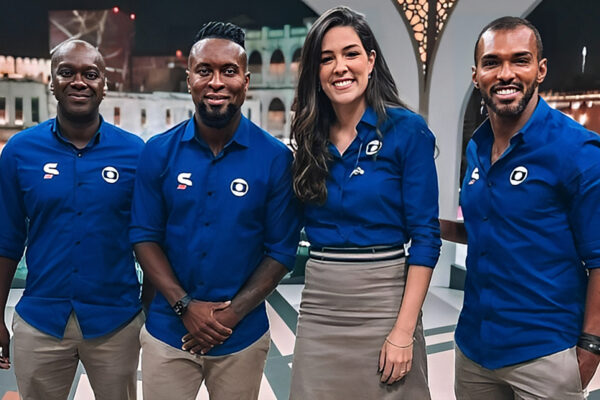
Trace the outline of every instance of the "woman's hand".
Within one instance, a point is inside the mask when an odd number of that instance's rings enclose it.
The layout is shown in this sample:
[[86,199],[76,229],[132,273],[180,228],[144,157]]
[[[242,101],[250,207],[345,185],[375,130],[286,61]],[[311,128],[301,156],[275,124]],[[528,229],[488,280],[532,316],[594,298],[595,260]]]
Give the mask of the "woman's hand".
[[394,328],[390,333],[384,342],[380,352],[379,363],[379,371],[381,374],[381,383],[391,384],[402,379],[411,369],[413,356],[413,345],[414,339],[412,335]]

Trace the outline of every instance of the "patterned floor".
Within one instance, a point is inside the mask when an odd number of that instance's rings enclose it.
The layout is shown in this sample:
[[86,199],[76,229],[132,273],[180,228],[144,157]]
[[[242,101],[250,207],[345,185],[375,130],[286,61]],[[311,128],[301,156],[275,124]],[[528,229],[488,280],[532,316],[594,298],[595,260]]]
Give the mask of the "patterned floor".
[[[423,310],[424,315],[423,319],[427,346],[430,388],[433,400],[454,400],[453,385],[454,345],[453,336],[462,300],[462,292],[446,288],[432,287],[428,295]],[[302,285],[281,285],[268,299],[267,309],[271,325],[272,342],[261,387],[260,400],[286,400],[289,395],[292,356],[295,339],[295,330]],[[80,366],[68,400],[93,400],[93,394],[85,372]],[[18,400],[14,373],[10,370],[6,372],[0,372],[0,400]],[[7,310],[6,320],[11,321],[14,307],[21,294],[21,290],[13,290],[10,295]],[[600,400],[600,374],[597,374],[590,386],[591,391],[589,400]],[[208,394],[203,386],[196,400],[208,400]],[[138,399],[142,400],[141,381],[138,381]]]

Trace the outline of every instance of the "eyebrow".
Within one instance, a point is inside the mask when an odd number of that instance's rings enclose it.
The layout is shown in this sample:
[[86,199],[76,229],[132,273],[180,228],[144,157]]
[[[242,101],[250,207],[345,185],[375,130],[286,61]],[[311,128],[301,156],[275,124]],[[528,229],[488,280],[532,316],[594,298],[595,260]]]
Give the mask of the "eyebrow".
[[[360,45],[358,44],[351,44],[347,46],[346,46],[341,50],[344,51],[345,51],[355,47],[360,47]],[[326,53],[333,53],[333,50],[326,50],[328,49],[321,51],[321,54]]]
[[[516,58],[520,57],[529,56],[533,57],[533,53],[529,51],[521,51],[523,52],[518,52],[511,55],[511,58]],[[482,61],[484,59],[493,59],[500,58],[500,56],[496,54],[492,53],[493,54],[486,54],[481,57]]]

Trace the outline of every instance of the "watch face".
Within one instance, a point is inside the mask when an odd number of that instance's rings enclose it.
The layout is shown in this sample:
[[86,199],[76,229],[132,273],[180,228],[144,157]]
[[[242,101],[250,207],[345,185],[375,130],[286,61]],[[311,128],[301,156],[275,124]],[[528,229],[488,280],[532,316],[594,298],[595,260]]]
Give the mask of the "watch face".
[[185,307],[181,301],[178,301],[178,302],[174,304],[173,309],[174,311],[178,316],[182,316],[185,310]]

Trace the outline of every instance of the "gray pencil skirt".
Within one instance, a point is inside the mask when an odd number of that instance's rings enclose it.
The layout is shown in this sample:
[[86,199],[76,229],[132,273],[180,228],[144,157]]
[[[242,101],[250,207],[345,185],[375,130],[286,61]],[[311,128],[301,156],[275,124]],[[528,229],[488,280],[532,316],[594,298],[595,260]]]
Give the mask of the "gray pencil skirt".
[[395,399],[428,400],[430,396],[427,381],[427,361],[421,317],[419,318],[415,332],[412,369],[402,380],[391,385],[381,384],[378,369],[379,354],[385,339],[395,323],[402,300],[406,278],[406,263],[403,257],[395,260],[360,262],[321,261],[311,258],[306,265],[305,287],[302,296],[292,368],[291,400],[362,400]]

